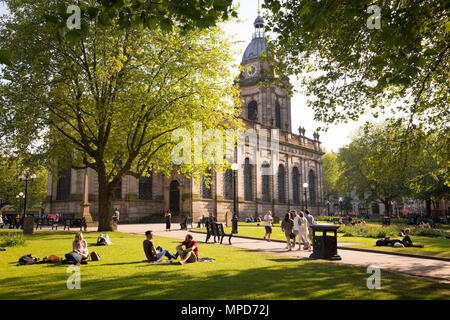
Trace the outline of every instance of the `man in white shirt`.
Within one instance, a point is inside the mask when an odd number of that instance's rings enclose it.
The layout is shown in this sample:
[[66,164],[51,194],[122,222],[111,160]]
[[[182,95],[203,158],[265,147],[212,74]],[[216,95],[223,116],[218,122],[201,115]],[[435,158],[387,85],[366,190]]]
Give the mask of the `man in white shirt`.
[[264,238],[265,241],[266,239],[267,236],[267,240],[270,241],[270,237],[272,232],[272,223],[273,219],[271,215],[271,211],[268,211],[266,215],[264,216],[263,221],[264,219],[264,224],[266,232]]

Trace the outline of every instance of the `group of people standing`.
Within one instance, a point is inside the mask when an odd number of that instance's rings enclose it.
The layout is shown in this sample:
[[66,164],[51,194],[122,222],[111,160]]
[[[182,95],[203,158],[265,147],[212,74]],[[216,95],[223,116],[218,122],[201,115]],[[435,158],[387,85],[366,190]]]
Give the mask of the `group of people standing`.
[[[286,248],[290,251],[295,247],[297,238],[298,236],[298,250],[302,250],[302,246],[301,243],[303,243],[303,250],[311,250],[312,248],[311,241],[312,243],[312,231],[311,227],[314,223],[314,217],[310,214],[309,210],[302,211],[298,213],[294,210],[287,213],[281,223],[281,227],[286,237],[286,241],[287,245]],[[272,233],[272,227],[273,219],[271,211],[268,211],[262,220],[264,220],[265,232],[264,239],[270,242],[270,237]]]

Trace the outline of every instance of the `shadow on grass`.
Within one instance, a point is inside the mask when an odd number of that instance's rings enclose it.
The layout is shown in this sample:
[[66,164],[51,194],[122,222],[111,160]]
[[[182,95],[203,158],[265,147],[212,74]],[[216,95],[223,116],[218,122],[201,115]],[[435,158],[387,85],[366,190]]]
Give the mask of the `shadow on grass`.
[[[448,299],[450,286],[407,278],[402,281],[397,281],[384,275],[382,282],[382,290],[368,290],[366,286],[367,274],[358,269],[317,262],[301,263],[293,259],[273,258],[280,265],[239,270],[210,270],[200,274],[190,274],[189,269],[202,267],[201,263],[182,266],[140,263],[139,266],[151,265],[155,267],[141,270],[153,270],[135,273],[130,275],[110,274],[87,275],[83,281],[83,269],[81,269],[81,290],[68,290],[66,286],[67,274],[53,274],[52,284],[44,283],[41,276],[14,277],[0,280],[2,291],[0,298],[5,299],[103,299],[107,300],[122,299],[283,299],[432,299]],[[27,286],[17,285],[26,281]],[[123,265],[120,263],[112,265]]]

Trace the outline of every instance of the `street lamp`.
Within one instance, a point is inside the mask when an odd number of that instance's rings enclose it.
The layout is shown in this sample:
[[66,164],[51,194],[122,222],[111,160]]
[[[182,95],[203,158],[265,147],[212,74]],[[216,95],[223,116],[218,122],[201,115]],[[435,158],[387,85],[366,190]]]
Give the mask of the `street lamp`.
[[341,197],[339,197],[340,211],[340,216],[342,216],[342,206],[343,198]]
[[231,165],[231,169],[233,172],[233,209],[232,228],[232,234],[234,234],[238,233],[238,225],[237,206],[237,187],[236,183],[237,179],[236,176],[239,166],[236,162]]
[[303,185],[304,189],[305,205],[305,209],[309,209],[307,207],[307,193],[308,183],[305,182]]
[[21,181],[25,179],[25,189],[24,202],[24,206],[23,217],[25,217],[27,205],[27,200],[28,186],[28,182],[30,178],[32,182],[33,181],[36,179],[36,175],[34,174],[30,175],[29,169],[28,168],[24,170],[23,174],[19,175],[19,180]]

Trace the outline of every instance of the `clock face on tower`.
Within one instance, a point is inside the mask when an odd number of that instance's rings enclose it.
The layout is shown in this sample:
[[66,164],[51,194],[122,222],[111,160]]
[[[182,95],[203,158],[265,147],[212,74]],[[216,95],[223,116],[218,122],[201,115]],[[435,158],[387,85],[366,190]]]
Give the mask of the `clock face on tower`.
[[248,76],[251,77],[252,77],[257,74],[256,73],[257,69],[255,65],[252,64],[247,67],[247,71],[246,71]]

